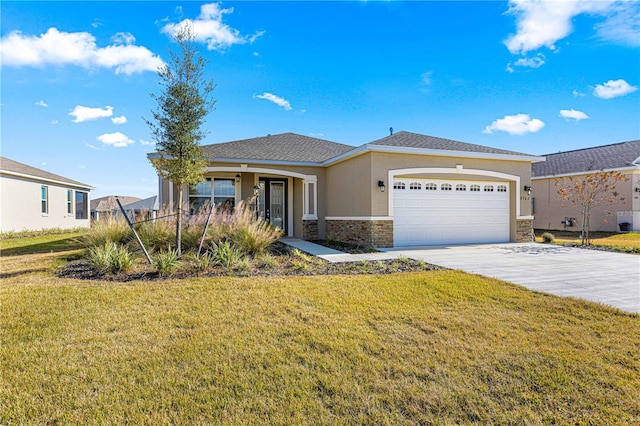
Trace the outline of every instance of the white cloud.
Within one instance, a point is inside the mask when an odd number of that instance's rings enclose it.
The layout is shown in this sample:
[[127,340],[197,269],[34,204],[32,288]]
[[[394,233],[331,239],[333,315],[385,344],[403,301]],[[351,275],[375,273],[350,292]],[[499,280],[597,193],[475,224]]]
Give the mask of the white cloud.
[[111,39],[114,43],[119,44],[130,45],[134,43],[135,42],[135,38],[132,33],[124,32],[117,32]]
[[73,122],[78,123],[88,121],[96,120],[100,118],[111,117],[113,114],[113,107],[107,106],[104,108],[94,108],[77,105],[74,110],[69,113],[69,115],[74,117]]
[[41,166],[47,166],[48,163],[47,162],[43,162],[42,161]]
[[123,124],[127,123],[127,119],[125,116],[122,116],[118,117],[114,117],[111,119],[114,124]]
[[141,145],[146,146],[155,145],[155,142],[143,140],[142,139],[138,141]]
[[610,80],[602,84],[596,84],[594,91],[594,95],[602,99],[609,99],[626,95],[635,91],[638,89],[636,86],[632,86],[622,79],[616,80]]
[[[73,65],[85,68],[101,67],[113,69],[115,73],[129,75],[146,71],[155,71],[164,64],[161,58],[144,47],[127,44],[116,43],[105,47],[98,47],[94,36],[86,32],[69,33],[60,31],[55,28],[50,28],[47,32],[38,36],[27,36],[18,31],[12,32],[0,40],[0,51],[3,65],[10,66],[19,66],[42,67],[46,65]],[[124,32],[115,38],[122,41],[132,40]]]
[[536,56],[531,58],[521,58],[517,60],[514,64],[515,66],[533,68],[538,68],[545,64],[545,55],[540,54]]
[[482,133],[491,134],[495,131],[503,131],[513,135],[521,135],[527,133],[536,133],[544,127],[545,123],[538,119],[533,119],[527,114],[516,114],[518,115],[506,116],[504,118],[493,121],[491,125],[485,127]]
[[569,35],[573,30],[572,20],[576,16],[583,14],[598,15],[602,17],[604,21],[596,25],[595,30],[601,38],[618,42],[622,41],[626,43],[633,40],[632,44],[636,45],[640,44],[638,37],[640,33],[637,20],[638,10],[638,1],[599,0],[601,1],[584,0],[560,1],[556,0],[510,0],[508,13],[516,16],[516,33],[509,36],[504,43],[512,54],[523,54],[540,48],[544,46],[552,50],[556,49],[555,43]]
[[292,109],[289,102],[286,100],[280,97],[270,93],[266,92],[261,95],[255,95],[255,98],[264,99],[274,103],[279,106],[283,107],[284,109],[288,111]]
[[242,36],[238,30],[231,27],[223,22],[223,15],[233,13],[233,8],[221,9],[219,3],[202,4],[200,11],[200,15],[195,19],[185,19],[176,24],[172,23],[166,24],[162,29],[163,32],[173,36],[183,25],[187,25],[191,27],[194,33],[196,41],[206,44],[209,50],[223,50],[235,44],[253,43],[266,32],[260,31],[250,36]]
[[35,105],[43,107],[48,107],[48,104],[42,100],[35,102]]
[[111,145],[115,147],[126,147],[136,142],[129,138],[124,134],[120,132],[116,132],[114,133],[108,133],[98,136],[97,139],[104,144]]
[[574,97],[584,97],[587,95],[584,93],[580,92],[576,90],[572,90],[574,91],[572,93]]
[[50,123],[50,124],[55,125],[56,125],[60,122],[57,120],[52,120]]
[[560,110],[560,112],[559,116],[564,118],[568,120],[573,119],[577,121],[578,121],[590,118],[589,117],[586,113],[572,109],[570,110]]
[[422,74],[421,75],[421,80],[422,84],[427,86],[431,85],[432,81],[432,79],[433,71],[429,71]]

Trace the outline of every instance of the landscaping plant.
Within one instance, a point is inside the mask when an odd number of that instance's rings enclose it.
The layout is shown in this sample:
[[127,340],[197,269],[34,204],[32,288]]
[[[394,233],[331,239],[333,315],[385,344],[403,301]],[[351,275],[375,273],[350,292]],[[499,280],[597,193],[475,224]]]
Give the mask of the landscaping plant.
[[127,272],[134,266],[134,258],[125,246],[116,243],[112,241],[108,241],[102,245],[90,248],[89,253],[89,258],[90,262],[95,269],[103,273],[107,273],[116,274],[120,272]]

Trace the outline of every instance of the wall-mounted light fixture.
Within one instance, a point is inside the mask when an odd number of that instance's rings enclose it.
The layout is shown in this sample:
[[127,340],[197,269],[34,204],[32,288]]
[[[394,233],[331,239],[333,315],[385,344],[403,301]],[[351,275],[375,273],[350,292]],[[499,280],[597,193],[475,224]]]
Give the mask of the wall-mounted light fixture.
[[532,187],[528,185],[525,185],[524,187],[524,191],[526,191],[528,195],[532,195],[531,194]]
[[640,192],[640,187],[636,187],[635,190],[635,192]]
[[238,184],[241,180],[241,176],[240,174],[236,174],[235,179],[235,180]]
[[384,181],[380,180],[378,182],[378,188],[379,188],[381,192],[385,192],[385,185]]

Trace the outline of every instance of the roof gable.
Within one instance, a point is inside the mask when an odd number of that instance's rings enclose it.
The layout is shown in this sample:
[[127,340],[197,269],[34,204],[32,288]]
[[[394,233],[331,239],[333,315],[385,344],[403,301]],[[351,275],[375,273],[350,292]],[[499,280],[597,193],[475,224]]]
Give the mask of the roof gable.
[[517,155],[529,155],[523,153],[495,148],[447,139],[419,134],[403,131],[401,131],[384,138],[368,143],[368,145],[384,146],[436,150],[453,151],[468,152],[490,154]]
[[546,155],[546,161],[541,163],[536,163],[532,165],[532,173],[534,177],[560,175],[584,172],[593,171],[627,168],[640,165],[637,161],[640,157],[640,140],[630,141],[607,145]]
[[80,182],[69,179],[65,177],[42,170],[4,157],[0,157],[0,171],[24,176],[33,178],[38,180],[53,181],[87,189],[94,189],[91,186]]
[[294,162],[308,162],[319,163],[352,150],[355,147],[338,143],[291,133],[272,135],[223,143],[219,143],[201,146],[206,158],[213,159],[237,159]]

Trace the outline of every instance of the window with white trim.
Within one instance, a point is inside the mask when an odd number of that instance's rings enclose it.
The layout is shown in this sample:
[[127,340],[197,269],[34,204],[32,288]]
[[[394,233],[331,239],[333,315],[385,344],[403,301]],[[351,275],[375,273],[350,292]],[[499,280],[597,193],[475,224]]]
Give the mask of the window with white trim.
[[235,179],[219,179],[215,178],[213,184],[213,201],[216,208],[233,209],[235,205],[236,185]]
[[497,188],[497,192],[507,192],[507,186],[503,185],[498,185]]
[[189,185],[189,208],[191,213],[195,213],[203,209],[211,204],[212,186],[212,178],[204,178],[206,179],[194,185]]
[[444,191],[451,191],[452,189],[452,185],[448,183],[443,183],[442,185],[441,183],[440,189]]
[[75,196],[75,215],[76,219],[88,219],[89,210],[88,201],[88,192],[76,191]]
[[402,190],[406,189],[406,187],[405,183],[401,182],[394,182],[394,184],[393,188],[396,190]]
[[41,213],[43,214],[47,214],[48,212],[48,187],[46,186],[41,186]]
[[195,213],[206,208],[212,204],[217,208],[233,209],[235,205],[236,189],[236,183],[234,178],[206,178],[204,180],[195,185],[190,185],[189,190],[189,208],[191,213]]
[[420,183],[416,182],[411,182],[410,185],[409,189],[412,190],[420,190],[422,186],[421,185]]
[[456,191],[466,191],[467,188],[465,184],[457,184],[456,187]]
[[480,192],[481,188],[480,185],[476,184],[472,184],[470,187],[470,191],[473,192]]
[[437,190],[437,185],[434,183],[426,183],[425,186],[425,190],[431,191],[433,190]]
[[493,192],[494,190],[494,189],[493,185],[485,185],[484,188],[484,192]]

